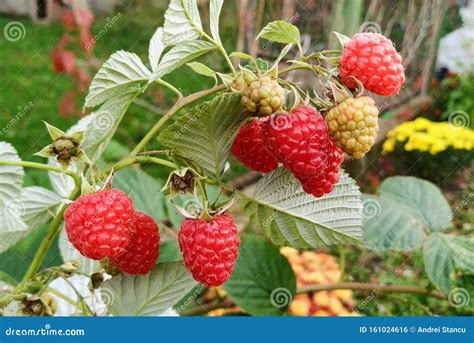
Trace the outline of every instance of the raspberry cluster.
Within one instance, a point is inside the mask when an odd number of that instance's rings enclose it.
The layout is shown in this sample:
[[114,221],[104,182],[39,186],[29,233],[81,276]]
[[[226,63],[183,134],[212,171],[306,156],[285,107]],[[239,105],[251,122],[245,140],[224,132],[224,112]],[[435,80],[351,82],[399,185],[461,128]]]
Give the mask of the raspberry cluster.
[[121,191],[116,189],[100,191],[80,197],[67,208],[64,215],[65,219],[65,228],[70,242],[81,254],[91,259],[100,260],[106,258],[110,258],[114,266],[124,272],[131,274],[146,274],[152,269],[159,255],[159,231],[158,227],[152,218],[145,214],[135,211],[132,200]]
[[339,181],[339,170],[343,160],[343,153],[334,143],[328,132],[328,128],[321,114],[309,106],[301,106],[289,113],[280,113],[270,118],[261,121],[255,120],[243,126],[239,132],[231,150],[234,156],[245,165],[255,171],[267,172],[276,168],[278,162],[282,163],[284,167],[291,171],[300,182],[305,192],[318,197],[331,192],[334,186]]

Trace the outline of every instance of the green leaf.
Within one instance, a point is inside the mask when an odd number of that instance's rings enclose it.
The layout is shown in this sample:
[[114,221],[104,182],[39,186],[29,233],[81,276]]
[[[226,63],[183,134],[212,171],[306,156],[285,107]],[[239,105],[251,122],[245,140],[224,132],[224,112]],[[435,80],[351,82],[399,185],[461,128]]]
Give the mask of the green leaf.
[[448,246],[451,250],[454,261],[457,268],[467,271],[474,274],[474,237],[466,237],[452,236],[444,235],[446,242]]
[[422,223],[412,215],[405,205],[398,203],[391,199],[383,196],[378,197],[374,196],[364,195],[364,218],[365,238],[370,249],[377,251],[383,251],[391,249],[398,251],[411,251],[420,247],[425,239],[425,235]]
[[270,23],[262,29],[256,39],[263,38],[272,41],[287,44],[300,44],[300,33],[297,27],[286,21],[275,21]]
[[138,94],[136,90],[129,90],[127,92],[123,93],[119,96],[114,96],[107,101],[96,111],[89,115],[90,119],[86,128],[84,139],[81,145],[83,150],[90,159],[93,162],[97,160],[105,149],[108,144],[115,133],[122,119],[130,104]]
[[[19,281],[23,277],[33,260],[34,256],[45,236],[49,225],[44,225],[40,227],[25,231],[19,241],[15,235],[15,243],[11,245],[8,249],[0,254],[0,269]],[[62,260],[58,248],[57,237],[55,237],[46,255],[40,268],[40,270],[50,266],[56,266],[62,264]],[[0,237],[2,246],[7,244],[4,242],[12,237],[7,234]]]
[[164,203],[165,203],[165,198],[160,191],[163,186],[163,184],[157,181],[144,171],[139,169],[128,168],[119,171],[114,175],[113,186],[122,190],[131,197],[136,210],[143,212],[153,217],[157,223],[166,219]]
[[19,199],[22,206],[22,218],[29,228],[36,228],[53,219],[55,208],[62,202],[62,198],[56,193],[41,187],[31,186],[23,189]]
[[182,262],[176,263],[164,263],[156,265],[149,274],[142,276],[118,275],[107,281],[103,285],[101,289],[101,293],[106,293],[108,300],[108,308],[111,314],[118,316],[155,316],[160,314],[175,304],[193,288],[196,284],[188,271]]
[[348,243],[359,243],[363,240],[362,217],[362,203],[360,197],[360,192],[355,182],[345,172],[341,172],[341,178],[339,182],[334,188],[333,192],[320,198],[314,197],[305,193],[298,182],[290,172],[283,168],[279,168],[267,174],[257,183],[253,198],[243,198],[240,202],[251,221],[268,237],[278,246],[291,246],[297,248],[307,248],[325,245]]
[[[9,233],[23,231],[27,229],[27,225],[23,221],[21,217],[23,206],[19,200],[22,189],[24,171],[22,167],[13,165],[0,165],[0,236]],[[0,142],[0,161],[20,161],[18,154],[14,147],[8,143],[4,142]],[[7,248],[5,240],[0,243],[0,252]]]
[[238,51],[234,51],[236,52],[233,52],[228,56],[232,57],[236,57],[240,59],[248,60],[256,63],[255,58],[252,56],[246,53]]
[[210,3],[210,28],[211,34],[213,38],[218,44],[222,45],[219,33],[219,19],[222,7],[224,0],[211,0]]
[[213,78],[217,81],[216,73],[211,69],[205,65],[199,62],[192,62],[185,64],[189,67],[195,72],[201,75]]
[[379,191],[382,196],[388,197],[399,203],[406,205],[408,211],[415,217],[420,219],[423,223],[425,227],[435,231],[445,230],[451,226],[452,214],[449,204],[437,186],[428,181],[413,177],[396,176],[387,179],[379,186]]
[[99,261],[90,259],[84,256],[70,243],[63,225],[59,237],[59,250],[61,255],[64,262],[75,260],[79,261],[79,271],[88,275],[91,275],[95,272],[100,269],[100,265]]
[[8,274],[0,270],[0,294],[3,293],[3,286],[8,286],[6,285],[14,286],[18,281],[14,278]]
[[217,95],[210,101],[204,102],[186,110],[185,114],[160,134],[159,139],[161,144],[170,148],[178,155],[189,159],[197,163],[202,167],[206,174],[219,176],[223,170],[232,143],[238,129],[247,116],[240,105],[240,95],[226,93]]
[[111,55],[111,57],[104,63],[95,76],[90,86],[88,95],[86,96],[85,107],[93,107],[98,105],[113,97],[118,97],[132,89],[138,92],[146,85],[144,82],[149,80],[150,72],[143,64],[137,55],[129,52],[119,51]]
[[202,30],[202,25],[196,0],[172,0],[165,14],[165,19],[163,31],[163,42],[168,46],[172,46],[184,42],[196,39],[200,37]]
[[445,236],[439,233],[433,233],[428,237],[424,243],[423,248],[424,261],[425,271],[428,277],[435,287],[447,295],[452,288],[451,276],[454,270],[452,252],[446,242]]
[[213,44],[203,41],[195,40],[197,41],[190,41],[184,42],[174,47],[170,50],[163,56],[161,61],[156,69],[150,78],[150,82],[157,80],[181,66],[216,48]]
[[182,261],[182,255],[180,250],[179,245],[177,240],[171,240],[173,241],[168,241],[161,244],[160,247],[160,252],[159,257],[157,263],[164,263],[177,262]]
[[41,187],[32,186],[30,187],[23,188],[19,196],[9,202],[10,213],[13,212],[20,215],[22,221],[26,226],[24,230],[12,232],[0,232],[0,252],[3,252],[21,240],[36,232],[40,226],[53,219],[55,208],[61,203],[62,199],[59,195],[46,189]]
[[150,41],[149,46],[149,61],[153,72],[157,69],[159,62],[160,59],[163,52],[166,47],[163,43],[162,41],[163,33],[163,28],[161,27],[156,30],[156,31]]
[[366,239],[370,248],[379,251],[391,249],[402,251],[411,251],[421,246],[425,237],[424,229],[435,231],[443,230],[451,226],[452,215],[448,203],[438,188],[430,182],[413,177],[392,177],[385,180],[379,188],[380,197],[368,197],[364,202],[365,207],[364,211],[365,215]]
[[240,307],[252,315],[264,315],[268,316],[285,314],[296,292],[296,277],[287,259],[279,252],[278,248],[274,246],[264,239],[254,236],[245,236],[242,241],[237,262],[231,278],[223,287],[233,301]]

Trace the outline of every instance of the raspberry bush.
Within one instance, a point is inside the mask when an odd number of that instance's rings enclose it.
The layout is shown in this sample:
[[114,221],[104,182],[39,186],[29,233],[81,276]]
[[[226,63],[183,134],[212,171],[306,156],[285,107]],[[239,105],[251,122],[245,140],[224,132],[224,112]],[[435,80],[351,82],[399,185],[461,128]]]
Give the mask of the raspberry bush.
[[[18,283],[12,282],[0,294],[1,313],[10,313],[15,306],[23,314],[45,315],[54,313],[55,306],[49,295],[52,279],[69,279],[73,276],[88,277],[91,292],[100,294],[110,315],[158,315],[173,306],[179,311],[207,287],[223,285],[229,299],[252,315],[284,315],[301,284],[279,247],[308,250],[326,246],[352,244],[378,251],[393,249],[404,251],[423,247],[428,278],[442,292],[447,295],[452,285],[449,277],[435,272],[433,253],[451,246],[448,271],[454,268],[473,269],[470,258],[458,259],[453,253],[467,244],[463,237],[446,236],[440,232],[450,226],[451,216],[445,200],[433,185],[409,178],[382,183],[379,197],[363,199],[356,182],[341,168],[346,152],[349,158],[360,158],[372,147],[377,131],[378,110],[368,90],[384,96],[398,92],[404,79],[400,58],[391,42],[381,35],[356,35],[328,60],[324,51],[302,54],[299,29],[287,22],[279,21],[268,24],[259,35],[260,39],[286,44],[276,61],[256,60],[243,52],[228,53],[219,36],[219,17],[223,0],[210,0],[210,32],[204,31],[196,1],[171,0],[163,27],[158,28],[150,41],[148,63],[132,52],[119,51],[111,55],[94,76],[84,106],[92,111],[66,132],[46,124],[52,142],[37,154],[49,159],[43,163],[22,160],[10,143],[0,141],[0,252],[7,251],[33,234],[36,228],[45,225],[44,234],[29,268]],[[102,158],[129,107],[148,87],[167,87],[175,96],[175,103],[150,126],[147,134],[116,163],[111,164]],[[164,76],[179,70],[213,77],[221,82],[211,88],[190,94],[163,80]],[[251,192],[239,190],[230,179],[229,154],[249,168],[264,174]],[[287,73],[297,69],[307,70],[325,89],[312,97],[297,85],[284,79]],[[53,189],[23,186],[24,167],[47,171]],[[44,267],[45,257],[58,236],[63,264]],[[131,166],[156,165],[170,173],[165,185],[142,170]],[[226,67],[217,71],[195,60],[209,53],[219,54]],[[73,301],[80,315],[98,315],[92,304],[81,297]],[[425,203],[417,203],[421,193],[429,195],[437,210],[436,221],[429,213]],[[382,216],[375,219],[365,215],[372,200],[377,202]],[[409,231],[390,217],[395,212],[417,227]],[[444,299],[443,293],[414,287],[415,292]],[[298,57],[282,61],[294,47]],[[247,219],[258,235],[248,235]],[[400,194],[396,183],[404,183],[405,193]],[[338,280],[334,279],[327,289],[336,290]],[[426,238],[424,227],[437,231]],[[156,139],[165,150],[153,150]],[[306,284],[309,294],[321,294]],[[240,59],[239,68],[231,61],[231,57]],[[318,282],[317,291],[323,291],[325,286]]]

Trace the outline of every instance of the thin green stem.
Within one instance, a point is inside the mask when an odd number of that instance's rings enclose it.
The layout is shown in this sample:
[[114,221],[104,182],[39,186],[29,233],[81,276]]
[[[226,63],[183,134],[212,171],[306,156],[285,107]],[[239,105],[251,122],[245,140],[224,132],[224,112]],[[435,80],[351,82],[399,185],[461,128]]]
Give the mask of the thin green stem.
[[297,44],[297,45],[299,53],[299,59],[305,58],[304,57],[304,53],[302,49],[302,47],[300,43]]
[[41,163],[32,162],[28,161],[6,161],[0,160],[0,165],[11,165],[22,166],[28,168],[32,168],[42,170],[52,171],[60,173],[64,173],[69,176],[73,178],[76,185],[80,185],[81,181],[79,175],[73,172],[68,170],[64,171],[61,168]]
[[55,289],[50,287],[46,287],[46,292],[53,294],[69,303],[70,304],[74,306],[77,306],[77,302],[75,301],[71,298],[62,293]]
[[89,316],[93,316],[93,314],[89,307],[85,301],[84,298],[71,281],[69,281],[66,277],[62,277],[62,278],[73,290],[76,294],[77,299],[77,303],[79,303],[84,315]]
[[175,87],[171,84],[161,79],[157,79],[156,82],[161,85],[167,88],[177,95],[179,99],[183,97],[183,94]]
[[234,66],[233,66],[232,62],[229,57],[227,53],[220,43],[219,45],[216,41],[215,43],[218,49],[221,53],[229,66],[234,77],[238,76],[237,75],[237,73]]
[[105,176],[109,175],[112,170],[117,171],[125,168],[134,164],[142,164],[151,163],[161,165],[168,167],[172,169],[177,169],[178,167],[176,164],[167,160],[149,156],[130,156],[118,162],[114,165],[105,171],[103,174]]
[[346,251],[344,246],[342,245],[340,246],[339,247],[339,263],[341,275],[341,279],[345,278],[344,277],[346,261]]
[[297,289],[297,294],[302,294],[310,292],[315,292],[327,290],[347,289],[352,290],[367,291],[371,291],[375,293],[403,293],[423,295],[440,299],[446,300],[446,296],[440,292],[435,290],[431,290],[415,286],[401,285],[390,285],[369,283],[351,282],[336,282],[338,283],[319,284],[304,286]]

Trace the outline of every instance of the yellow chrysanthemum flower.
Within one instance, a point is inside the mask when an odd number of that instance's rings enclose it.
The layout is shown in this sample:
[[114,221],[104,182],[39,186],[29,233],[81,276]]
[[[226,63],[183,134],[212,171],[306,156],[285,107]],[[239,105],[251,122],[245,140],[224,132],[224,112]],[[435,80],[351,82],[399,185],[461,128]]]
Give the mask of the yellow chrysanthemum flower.
[[383,145],[383,153],[386,154],[394,151],[397,142],[405,142],[404,148],[407,152],[415,150],[429,153],[435,155],[450,148],[461,150],[471,151],[474,146],[474,130],[462,127],[458,127],[447,122],[433,122],[425,118],[417,118],[417,120],[405,122],[387,133],[387,138]]

